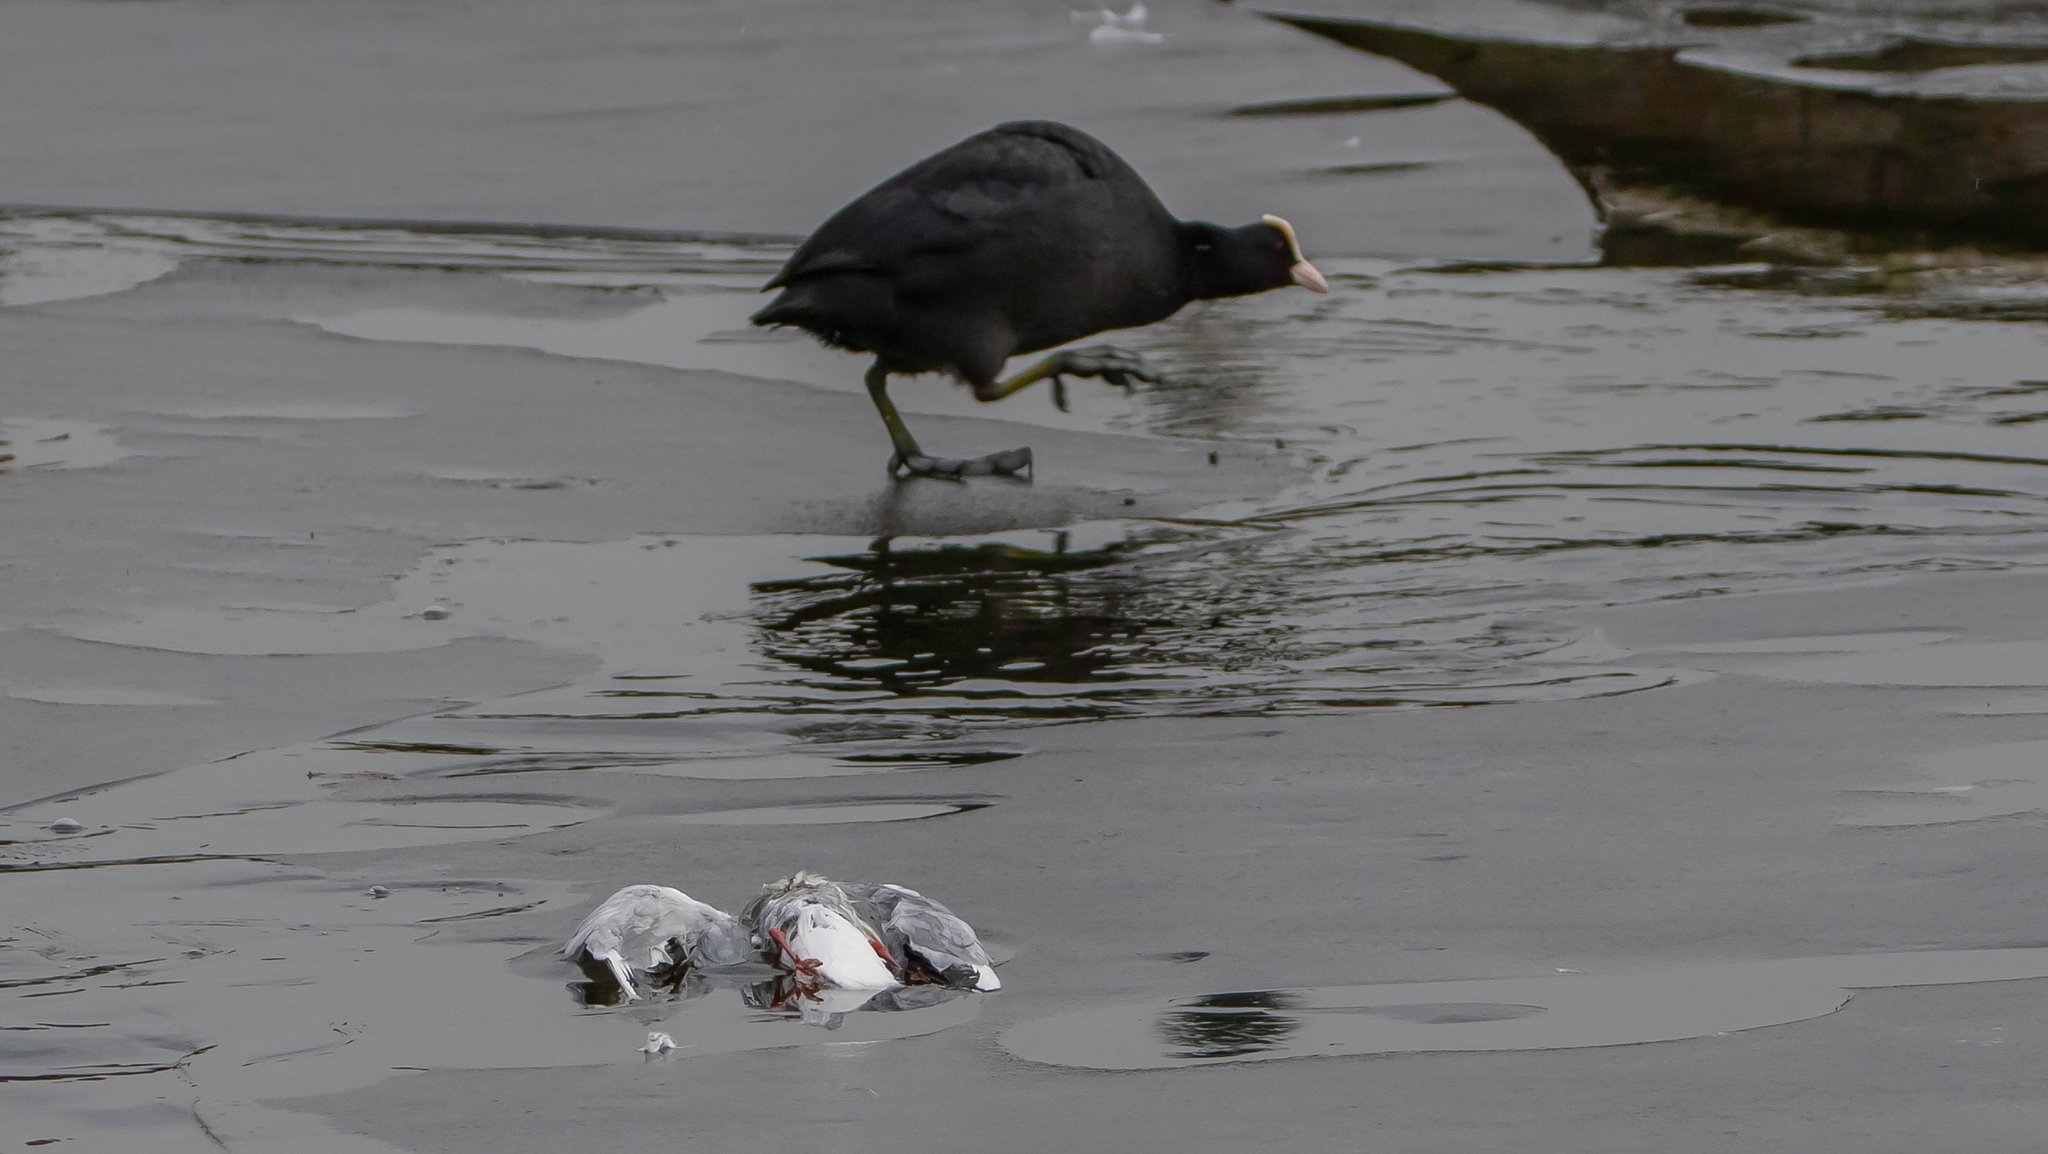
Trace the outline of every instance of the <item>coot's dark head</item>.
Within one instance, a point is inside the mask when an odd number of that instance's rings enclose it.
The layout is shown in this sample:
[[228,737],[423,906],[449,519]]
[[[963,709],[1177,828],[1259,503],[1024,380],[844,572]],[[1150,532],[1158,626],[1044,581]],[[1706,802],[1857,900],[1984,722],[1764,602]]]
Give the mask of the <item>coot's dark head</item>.
[[1328,284],[1322,274],[1303,256],[1292,226],[1277,216],[1267,215],[1260,222],[1231,229],[1207,223],[1189,223],[1183,226],[1190,277],[1190,297],[1204,299],[1250,294],[1296,284],[1318,293],[1328,292]]

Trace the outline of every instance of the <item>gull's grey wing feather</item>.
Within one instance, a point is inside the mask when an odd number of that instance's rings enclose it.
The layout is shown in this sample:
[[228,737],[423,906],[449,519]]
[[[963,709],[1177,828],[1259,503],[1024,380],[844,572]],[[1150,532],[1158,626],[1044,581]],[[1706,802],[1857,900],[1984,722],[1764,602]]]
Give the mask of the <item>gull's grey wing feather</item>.
[[680,943],[686,956],[692,943],[705,935],[707,929],[732,921],[730,916],[671,887],[647,884],[626,885],[599,904],[579,925],[561,950],[565,958],[584,953],[609,967],[629,1002],[639,997],[632,974],[675,963],[670,943]]
[[894,884],[848,883],[845,888],[862,914],[881,929],[885,946],[908,961],[914,957],[952,985],[957,984],[989,992],[1001,987],[991,959],[972,926],[941,903],[914,890]]

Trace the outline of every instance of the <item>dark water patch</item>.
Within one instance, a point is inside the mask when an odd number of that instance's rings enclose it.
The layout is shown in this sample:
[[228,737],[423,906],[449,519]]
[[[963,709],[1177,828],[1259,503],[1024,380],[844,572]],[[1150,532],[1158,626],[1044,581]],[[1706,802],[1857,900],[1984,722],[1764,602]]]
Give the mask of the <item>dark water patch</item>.
[[1174,1058],[1189,1060],[1238,1058],[1276,1048],[1301,1025],[1299,1019],[1285,1012],[1299,1000],[1280,990],[1251,993],[1209,995],[1187,1000],[1188,1008],[1161,1015],[1158,1026],[1161,1038]]
[[503,755],[506,751],[486,746],[464,745],[440,742],[371,741],[337,740],[332,743],[336,748],[436,756],[459,757],[485,757]]
[[1384,160],[1341,163],[1323,166],[1308,171],[1310,176],[1368,176],[1393,174],[1423,170],[1433,167],[1436,162],[1425,160]]
[[1671,967],[1634,972],[1554,974],[1529,978],[1440,981],[1213,994],[1104,1007],[1018,1024],[1000,1036],[1005,1051],[1026,1061],[1095,1069],[1169,1069],[1241,1061],[1404,1053],[1541,1050],[1670,1041],[1790,1023],[1834,1012],[1847,1004],[1854,989],[2048,978],[2048,949],[2024,948],[1880,954]]
[[1884,405],[1866,409],[1824,414],[1808,418],[1810,422],[1818,423],[1837,422],[1894,421],[1927,419],[1934,414],[1923,409],[1893,405]]
[[1741,5],[1686,7],[1681,13],[1681,18],[1688,26],[1704,28],[1742,28],[1763,27],[1805,22],[1811,18],[1803,14],[1778,9]]
[[1950,68],[2023,65],[2048,63],[2048,45],[1968,43],[1948,42],[1908,37],[1869,51],[1846,53],[1818,53],[1795,58],[1792,63],[1799,67],[1858,72],[1918,73]]
[[989,807],[993,802],[934,801],[906,799],[829,804],[807,804],[753,807],[675,815],[668,819],[684,825],[804,825],[896,822],[928,819],[975,811]]
[[1456,92],[1444,91],[1298,98],[1257,102],[1233,107],[1226,114],[1233,117],[1304,117],[1367,113],[1428,106],[1458,99]]
[[1021,749],[980,748],[918,752],[870,753],[846,753],[834,759],[846,764],[878,767],[888,769],[944,768],[974,766],[1009,760],[1025,755]]

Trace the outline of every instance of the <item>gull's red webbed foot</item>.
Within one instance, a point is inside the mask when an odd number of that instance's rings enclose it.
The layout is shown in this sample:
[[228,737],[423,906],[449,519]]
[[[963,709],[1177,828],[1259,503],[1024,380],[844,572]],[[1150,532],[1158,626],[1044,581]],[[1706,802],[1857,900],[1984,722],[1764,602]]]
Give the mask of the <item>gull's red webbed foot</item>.
[[771,928],[766,932],[776,944],[792,968],[798,975],[815,980],[821,963],[818,959],[801,957],[790,944],[786,935],[781,929]]

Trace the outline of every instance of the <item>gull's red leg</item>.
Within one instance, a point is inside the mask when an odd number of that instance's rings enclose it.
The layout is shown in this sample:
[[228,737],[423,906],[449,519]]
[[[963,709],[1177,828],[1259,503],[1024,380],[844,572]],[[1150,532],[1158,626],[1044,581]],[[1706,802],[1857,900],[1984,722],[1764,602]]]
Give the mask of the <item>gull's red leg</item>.
[[885,964],[893,976],[901,980],[904,974],[904,970],[891,955],[886,947],[881,941],[870,938],[869,943],[872,949]]
[[789,960],[791,966],[798,974],[815,978],[820,964],[820,960],[803,958],[791,946],[784,932],[777,928],[768,928],[767,933]]

